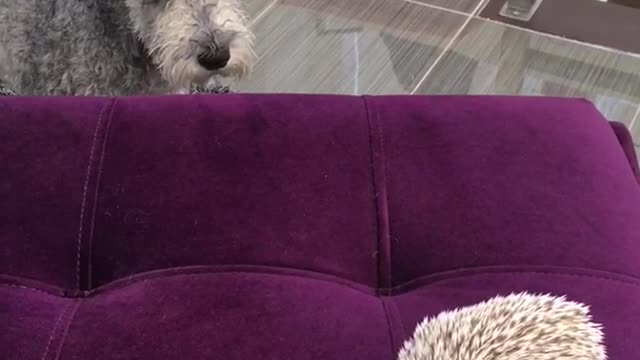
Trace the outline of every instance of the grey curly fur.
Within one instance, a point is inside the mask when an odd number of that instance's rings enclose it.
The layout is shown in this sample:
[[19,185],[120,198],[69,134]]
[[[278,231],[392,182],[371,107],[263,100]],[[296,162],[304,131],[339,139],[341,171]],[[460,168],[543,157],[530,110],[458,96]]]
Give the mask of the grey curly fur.
[[[205,88],[201,87],[193,87],[190,92],[190,94],[224,94],[232,92],[228,86],[210,86]],[[17,94],[13,91],[7,88],[0,84],[0,96],[16,96]]]
[[[241,77],[249,71],[255,59],[252,47],[253,37],[248,28],[248,21],[237,0],[0,0],[0,83],[22,95],[117,95],[187,93],[194,87],[206,88],[213,86],[213,77],[222,76]],[[217,70],[207,70],[198,64],[198,55],[205,49],[217,49],[223,46],[230,48],[230,59],[225,67]]]

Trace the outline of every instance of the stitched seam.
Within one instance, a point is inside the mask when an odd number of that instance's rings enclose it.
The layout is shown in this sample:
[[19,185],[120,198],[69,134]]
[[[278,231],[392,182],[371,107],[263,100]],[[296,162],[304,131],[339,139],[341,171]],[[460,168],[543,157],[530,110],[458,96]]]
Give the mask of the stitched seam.
[[[427,286],[460,278],[465,278],[490,274],[501,275],[511,275],[534,274],[562,276],[577,277],[592,278],[596,279],[622,283],[638,287],[640,288],[640,283],[636,283],[619,279],[597,275],[583,274],[573,274],[560,272],[526,271],[501,271],[497,272],[484,271],[480,272],[456,276],[422,284],[418,286]],[[306,279],[326,282],[347,287],[365,294],[371,295],[371,293],[364,291],[360,288],[343,283],[327,279],[311,277],[298,274],[268,273],[260,271],[233,270],[228,271],[206,272],[180,273],[154,278],[145,278],[125,285],[128,286],[147,281],[158,279],[165,279],[175,277],[191,277],[222,273],[227,274],[264,274],[278,276],[291,276]],[[392,290],[399,290],[396,288],[383,289],[384,290],[389,290],[389,296],[396,295],[399,293],[391,293]],[[94,291],[88,292],[91,295]]]
[[[392,311],[396,314],[398,319],[400,319],[400,313],[399,309],[395,300],[391,295],[388,299]],[[402,321],[398,321],[399,327],[401,334],[400,339],[405,339],[407,338],[407,334],[406,330]]]
[[80,221],[78,233],[77,244],[76,269],[76,278],[77,288],[79,291],[81,286],[80,281],[80,267],[82,238],[85,208],[86,205],[88,188],[93,165],[95,148],[96,147],[97,139],[101,126],[103,115],[107,108],[111,102],[104,104],[98,115],[90,149],[89,159],[83,189],[80,216]]
[[[223,269],[221,270],[212,269],[205,271],[200,271],[165,274],[159,274],[153,277],[146,277],[138,275],[131,275],[134,277],[140,276],[141,277],[127,283],[127,278],[115,280],[123,283],[110,287],[114,282],[109,283],[90,291],[85,291],[78,293],[85,297],[90,296],[97,293],[106,292],[119,289],[144,282],[159,279],[167,279],[180,276],[193,276],[217,274],[228,274],[232,273],[243,274],[261,274],[277,276],[286,276],[326,282],[347,287],[351,289],[367,295],[372,295],[372,291],[365,291],[365,289],[375,290],[377,289],[348,280],[342,282],[326,278],[332,276],[321,273],[317,273],[305,270],[307,273],[327,276],[323,278],[311,276],[300,273],[270,272],[258,269],[254,270]],[[512,270],[500,270],[498,269],[493,271],[489,270],[482,270],[477,272],[462,274],[458,274],[448,277],[432,281],[422,282],[420,280],[434,275],[427,275],[426,277],[415,279],[395,287],[381,290],[402,290],[400,291],[391,295],[398,295],[417,287],[431,285],[452,280],[476,276],[487,275],[511,275],[534,274],[590,278],[620,283],[633,286],[640,288],[640,279],[636,282],[629,280],[622,279],[593,274],[574,274],[560,271]],[[31,287],[4,283],[0,283],[0,286],[33,291],[48,295],[62,297],[69,297],[73,298],[74,296],[62,295]],[[575,269],[573,270],[592,271],[601,271],[603,270],[585,269]],[[296,270],[289,268],[283,268],[273,267],[273,269],[290,270]],[[611,273],[617,275],[630,277],[636,279],[632,276],[623,274]],[[569,271],[574,268],[567,268]]]
[[509,271],[483,271],[465,274],[460,274],[432,281],[421,282],[420,279],[412,280],[411,283],[407,283],[391,288],[390,291],[398,290],[402,293],[409,291],[417,287],[428,286],[457,279],[473,277],[485,275],[518,275],[529,274],[548,275],[583,278],[589,278],[621,283],[634,286],[640,288],[640,283],[626,280],[592,274],[576,274],[561,272],[546,271],[524,270],[520,271],[513,270]]
[[386,159],[384,145],[383,124],[380,116],[375,116],[377,120],[379,134],[380,158],[382,177],[381,189],[383,194],[382,203],[383,207],[382,212],[385,216],[385,221],[387,225],[386,234],[383,234],[383,238],[384,242],[387,247],[387,268],[384,269],[387,276],[386,282],[388,287],[393,284],[392,271],[392,248],[390,240],[391,238],[390,224],[389,217],[387,192]]
[[70,307],[71,303],[65,305],[65,306],[58,316],[56,320],[52,329],[45,348],[43,354],[41,358],[41,360],[45,360],[48,354],[50,346],[54,338],[57,331],[57,329],[64,315]]
[[[95,289],[85,292],[85,295],[92,295],[96,293],[107,292],[113,290],[122,288],[144,282],[162,279],[167,279],[175,277],[193,277],[218,274],[244,274],[267,275],[299,278],[299,279],[320,281],[335,285],[342,286],[367,295],[375,295],[376,288],[370,287],[354,281],[350,280],[339,281],[341,278],[326,274],[302,270],[293,270],[296,272],[276,271],[265,271],[270,268],[260,269],[241,269],[230,267],[228,268],[223,266],[218,269],[208,269],[179,272],[152,277],[142,277],[138,279],[133,279],[130,283],[125,280],[118,280],[122,283],[113,283],[104,285]],[[288,268],[280,268],[274,267],[273,270],[288,270]]]
[[[374,201],[376,212],[377,240],[377,287],[382,294],[384,289],[391,285],[391,246],[389,240],[389,232],[384,225],[389,226],[388,215],[386,185],[387,180],[386,175],[384,149],[382,133],[383,129],[379,115],[373,117],[366,96],[361,96],[365,109],[369,131],[371,168],[372,170],[372,179],[374,190]],[[374,152],[374,143],[376,136],[378,141],[379,153],[378,157],[380,165],[378,170],[376,166],[377,162]],[[381,179],[379,184],[377,177],[379,170],[381,173]],[[377,124],[372,123],[374,117]],[[376,135],[376,128],[378,133]]]
[[384,298],[380,297],[380,300],[385,318],[387,325],[388,329],[388,333],[390,344],[390,353],[391,357],[394,357],[395,353],[395,343],[394,332],[393,332],[391,319]]
[[370,160],[371,180],[373,191],[373,201],[375,210],[376,232],[376,288],[381,288],[381,263],[380,259],[381,259],[380,218],[380,213],[378,199],[379,194],[377,189],[375,164],[373,143],[374,139],[373,129],[372,129],[368,103],[365,96],[360,97],[362,98],[369,135],[369,154]]
[[71,311],[63,331],[61,335],[61,337],[56,354],[55,358],[53,358],[57,360],[60,359],[62,352],[63,347],[66,340],[69,329],[77,311],[78,311],[81,302],[80,298],[74,302],[74,305]]
[[89,238],[87,240],[87,289],[91,289],[92,285],[92,249],[94,237],[94,232],[98,198],[100,189],[100,185],[104,166],[104,160],[108,139],[113,117],[117,103],[117,99],[114,98],[110,105],[110,111],[104,126],[104,133],[102,143],[101,155],[98,163],[97,174],[93,203],[92,202],[93,207],[91,217]]
[[39,293],[48,295],[52,296],[56,296],[56,294],[48,292],[44,290],[26,286],[21,285],[7,284],[0,284],[0,286],[1,286],[26,290],[34,291]]
[[[636,283],[629,281],[603,276],[587,274],[574,274],[559,272],[526,270],[520,271],[511,270],[513,271],[482,271],[480,272],[455,276],[421,284],[420,286],[432,285],[438,283],[449,281],[460,278],[465,278],[490,274],[501,275],[511,275],[534,274],[579,277],[591,278],[623,283],[635,286],[640,288],[640,283]],[[267,273],[260,271],[233,270],[227,271],[215,271],[187,273],[180,273],[154,278],[146,278],[125,285],[132,285],[146,281],[158,279],[165,279],[175,277],[193,277],[214,274],[231,274],[235,273],[240,274],[264,274],[278,276],[291,276],[306,279],[322,281],[338,285],[342,285],[369,295],[371,294],[348,284],[341,283],[333,280],[304,276],[300,274]],[[395,288],[382,289],[385,290],[398,290],[397,286]],[[95,291],[90,291],[89,294],[91,294]],[[398,294],[389,294],[393,296]]]

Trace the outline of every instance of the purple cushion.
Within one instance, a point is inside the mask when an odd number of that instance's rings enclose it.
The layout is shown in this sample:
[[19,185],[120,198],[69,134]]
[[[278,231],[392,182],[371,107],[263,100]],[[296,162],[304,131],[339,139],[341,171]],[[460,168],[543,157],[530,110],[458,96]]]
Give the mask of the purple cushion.
[[517,291],[551,293],[590,305],[595,321],[603,324],[610,359],[639,359],[640,317],[640,178],[628,132],[617,124],[609,124],[588,101],[550,98],[484,97],[357,97],[286,95],[224,95],[212,96],[127,98],[0,98],[0,321],[9,331],[0,331],[0,352],[12,359],[386,359],[395,359],[398,349],[425,316]]

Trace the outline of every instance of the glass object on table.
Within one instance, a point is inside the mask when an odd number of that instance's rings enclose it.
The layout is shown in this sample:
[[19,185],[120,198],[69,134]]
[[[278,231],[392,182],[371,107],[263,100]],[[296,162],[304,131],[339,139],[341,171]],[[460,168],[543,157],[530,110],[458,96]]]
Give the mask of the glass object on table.
[[529,21],[533,16],[536,11],[539,7],[543,0],[507,0],[500,11],[500,15],[509,18],[515,19],[521,21]]

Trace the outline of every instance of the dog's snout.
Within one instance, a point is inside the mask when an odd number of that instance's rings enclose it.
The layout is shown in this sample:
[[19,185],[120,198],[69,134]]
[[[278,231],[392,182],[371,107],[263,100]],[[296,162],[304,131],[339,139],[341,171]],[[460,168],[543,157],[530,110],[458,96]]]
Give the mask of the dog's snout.
[[225,46],[226,47],[219,47],[214,50],[207,50],[201,53],[198,57],[198,61],[201,66],[206,69],[210,71],[220,69],[225,67],[230,59],[230,52],[229,48]]

